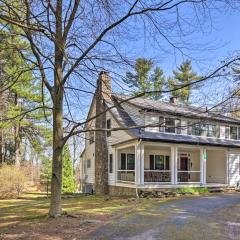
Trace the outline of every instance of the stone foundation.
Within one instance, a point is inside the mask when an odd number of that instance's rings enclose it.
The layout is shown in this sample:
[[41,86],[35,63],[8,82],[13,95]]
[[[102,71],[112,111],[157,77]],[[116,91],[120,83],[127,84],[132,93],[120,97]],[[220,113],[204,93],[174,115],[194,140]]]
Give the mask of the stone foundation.
[[109,186],[109,194],[112,196],[131,196],[135,197],[136,195],[136,189],[134,188],[125,187],[115,186]]

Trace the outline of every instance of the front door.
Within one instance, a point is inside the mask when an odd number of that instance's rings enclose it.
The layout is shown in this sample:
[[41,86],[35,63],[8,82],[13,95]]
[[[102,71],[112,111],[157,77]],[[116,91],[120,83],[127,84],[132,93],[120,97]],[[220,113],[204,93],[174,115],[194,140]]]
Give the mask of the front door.
[[189,157],[185,155],[183,156],[180,155],[180,168],[179,172],[180,171],[178,175],[178,181],[181,182],[188,182],[189,176],[188,172],[184,172],[189,170]]
[[183,171],[188,171],[188,164],[189,158],[184,156],[180,156],[180,170]]

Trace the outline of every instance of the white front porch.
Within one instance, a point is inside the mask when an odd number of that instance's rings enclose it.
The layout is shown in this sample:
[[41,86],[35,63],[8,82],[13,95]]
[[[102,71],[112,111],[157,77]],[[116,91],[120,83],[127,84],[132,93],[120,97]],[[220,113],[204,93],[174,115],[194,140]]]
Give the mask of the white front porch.
[[205,186],[218,187],[227,186],[228,182],[227,155],[226,149],[187,145],[161,143],[147,142],[140,142],[115,148],[115,177],[117,186],[135,187],[144,188],[163,188],[184,187],[188,186],[195,187]]

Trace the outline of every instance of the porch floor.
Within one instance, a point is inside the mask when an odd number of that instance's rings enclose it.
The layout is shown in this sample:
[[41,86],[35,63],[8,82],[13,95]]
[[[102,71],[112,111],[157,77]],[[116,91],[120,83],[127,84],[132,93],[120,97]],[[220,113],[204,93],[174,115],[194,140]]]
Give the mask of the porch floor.
[[[141,189],[158,189],[175,188],[193,187],[204,187],[215,188],[213,187],[220,188],[225,188],[230,186],[228,184],[216,183],[207,183],[203,185],[199,183],[195,183],[173,184],[167,184],[169,183],[163,184],[165,183],[159,184],[150,184],[146,183],[143,185],[139,185],[138,188]],[[118,186],[125,187],[136,188],[136,187],[135,183],[125,183],[119,182],[115,185]]]

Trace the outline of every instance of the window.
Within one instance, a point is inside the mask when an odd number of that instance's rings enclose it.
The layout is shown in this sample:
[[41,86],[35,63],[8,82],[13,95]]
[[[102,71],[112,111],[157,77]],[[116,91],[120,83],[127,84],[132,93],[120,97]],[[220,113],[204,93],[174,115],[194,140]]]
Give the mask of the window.
[[87,168],[91,168],[91,159],[88,159],[87,162]]
[[170,169],[169,160],[169,156],[159,155],[151,155],[149,156],[150,170],[168,170]]
[[155,155],[155,169],[158,170],[163,170],[164,168],[164,156],[162,155]]
[[215,137],[219,138],[220,136],[220,127],[217,125],[213,125],[209,124],[208,127],[207,132],[207,136],[210,137]]
[[225,126],[225,139],[229,139],[230,131],[230,130],[229,126]]
[[134,170],[135,168],[135,154],[127,154],[127,169],[130,170]]
[[94,132],[93,131],[89,133],[89,144],[92,144],[94,141]]
[[204,124],[187,122],[189,123],[187,124],[192,126],[188,126],[188,134],[191,135],[200,136],[215,137],[219,138],[220,136],[220,127],[218,125],[210,124]]
[[193,124],[191,127],[191,132],[192,130],[191,134],[193,135],[200,136],[202,131],[201,125],[199,124]]
[[240,140],[240,127],[238,127],[238,140]]
[[164,117],[160,116],[162,117],[159,117],[159,130],[160,132],[164,132]]
[[109,173],[113,173],[113,155],[111,154],[109,154]]
[[180,119],[176,119],[175,121],[176,129],[177,134],[181,134],[181,120]]
[[175,119],[173,118],[165,118],[165,132],[170,133],[175,133]]
[[[111,119],[108,119],[106,123],[107,127],[107,129],[111,129]],[[107,137],[111,136],[111,132],[109,131],[107,131]]]
[[121,158],[120,169],[123,170],[134,170],[135,168],[135,154],[131,154],[121,153]]
[[193,127],[192,122],[188,121],[187,124],[187,133],[188,135],[192,135],[193,133]]
[[237,127],[233,126],[230,126],[230,139],[237,140],[237,131],[238,133]]

